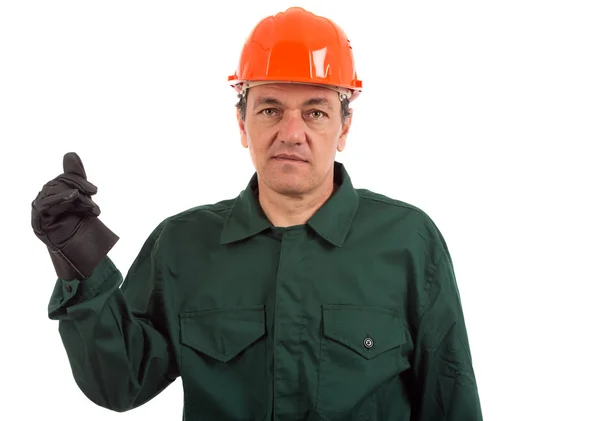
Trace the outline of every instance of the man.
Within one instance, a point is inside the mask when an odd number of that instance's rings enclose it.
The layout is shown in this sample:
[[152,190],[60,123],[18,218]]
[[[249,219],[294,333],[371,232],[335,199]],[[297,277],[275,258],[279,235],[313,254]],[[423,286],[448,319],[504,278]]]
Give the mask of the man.
[[414,206],[365,190],[355,190],[344,166],[335,161],[336,151],[343,151],[353,116],[349,106],[363,87],[355,72],[351,47],[343,30],[327,19],[295,7],[259,22],[249,37],[242,52],[237,73],[229,78],[240,96],[237,113],[242,145],[249,150],[256,172],[239,197],[190,209],[164,219],[151,233],[124,279],[107,254],[119,238],[98,219],[99,208],[91,199],[97,188],[88,182],[81,160],[73,153],[65,155],[63,174],[46,184],[32,205],[32,222],[36,235],[48,246],[59,277],[49,304],[49,317],[57,321],[78,387],[96,404],[115,411],[127,411],[146,403],[181,376],[185,399],[184,420],[370,420],[467,421],[482,419],[467,335],[452,263],[444,238],[430,218]]

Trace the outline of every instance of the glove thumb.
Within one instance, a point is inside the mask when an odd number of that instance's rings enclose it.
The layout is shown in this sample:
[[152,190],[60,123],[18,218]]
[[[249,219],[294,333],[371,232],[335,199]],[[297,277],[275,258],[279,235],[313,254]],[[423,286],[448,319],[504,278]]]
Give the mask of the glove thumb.
[[74,152],[69,152],[64,155],[63,160],[63,167],[64,173],[76,175],[84,179],[87,179],[86,173],[82,162],[79,156]]

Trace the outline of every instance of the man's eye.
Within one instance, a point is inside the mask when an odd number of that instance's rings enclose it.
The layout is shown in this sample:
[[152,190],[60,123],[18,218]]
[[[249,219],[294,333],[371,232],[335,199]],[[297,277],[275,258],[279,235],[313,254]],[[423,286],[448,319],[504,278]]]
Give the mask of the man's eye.
[[320,119],[326,116],[326,113],[323,112],[318,110],[315,110],[310,112],[311,117],[312,117],[315,119]]
[[271,116],[275,114],[276,113],[276,109],[272,108],[268,108],[261,111],[261,113],[267,116]]

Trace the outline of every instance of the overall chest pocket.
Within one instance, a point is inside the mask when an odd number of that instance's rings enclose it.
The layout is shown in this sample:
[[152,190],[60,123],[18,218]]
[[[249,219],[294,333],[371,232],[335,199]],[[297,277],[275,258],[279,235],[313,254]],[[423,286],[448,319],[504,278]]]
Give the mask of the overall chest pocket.
[[408,333],[400,316],[392,310],[373,306],[351,305],[324,305],[322,311],[322,331],[316,411],[324,421],[345,419],[368,400],[370,396],[378,387],[396,377],[407,368],[407,361],[403,346],[406,342]]
[[232,308],[190,312],[180,314],[180,327],[182,378],[186,416],[190,419],[247,420],[264,420],[266,412],[266,399],[267,387],[266,374],[267,364],[265,314],[264,305],[239,308]]

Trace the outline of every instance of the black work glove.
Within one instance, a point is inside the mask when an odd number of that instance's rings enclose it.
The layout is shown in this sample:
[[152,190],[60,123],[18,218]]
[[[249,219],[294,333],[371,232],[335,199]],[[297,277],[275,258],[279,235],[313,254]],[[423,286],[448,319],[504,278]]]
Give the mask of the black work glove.
[[119,238],[98,219],[100,212],[98,205],[90,197],[97,193],[97,188],[88,181],[82,162],[75,152],[64,154],[63,163],[64,173],[45,184],[32,203],[32,227],[36,236],[47,246],[58,277],[66,280],[83,279],[90,275],[95,267],[109,252]]

